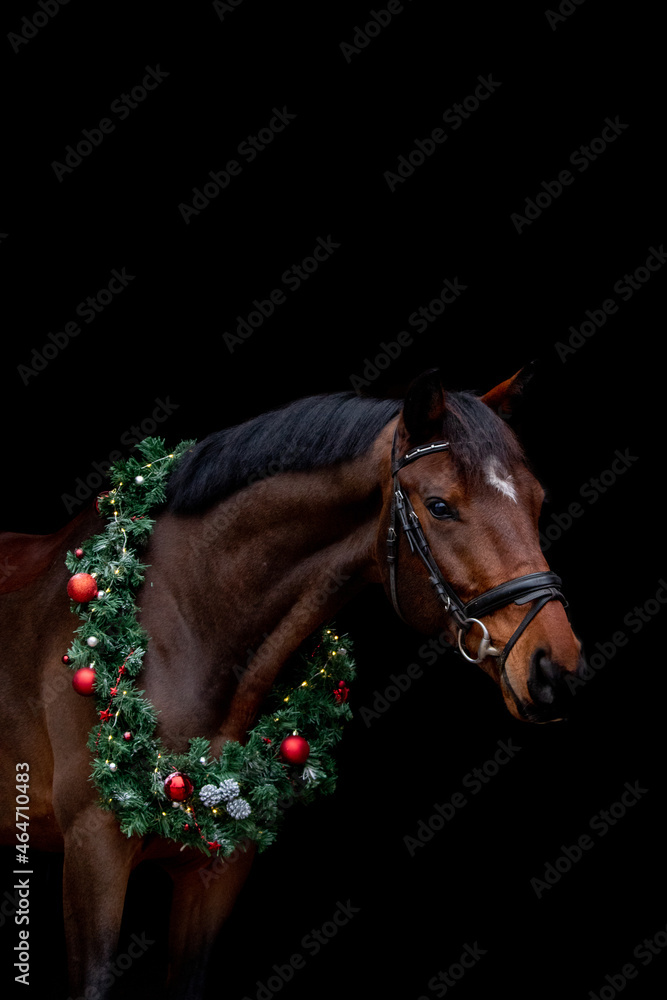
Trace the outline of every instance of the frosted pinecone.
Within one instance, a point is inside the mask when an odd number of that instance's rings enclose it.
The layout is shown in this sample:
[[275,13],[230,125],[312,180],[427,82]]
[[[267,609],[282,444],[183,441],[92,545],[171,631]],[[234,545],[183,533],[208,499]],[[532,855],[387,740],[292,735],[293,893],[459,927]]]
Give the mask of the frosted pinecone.
[[235,798],[226,802],[226,810],[233,819],[239,820],[244,819],[250,815],[251,811],[250,805],[244,798]]
[[240,795],[240,788],[238,782],[233,779],[227,779],[221,782],[219,790],[220,794],[220,798],[226,802],[236,798]]
[[206,784],[200,791],[199,796],[203,804],[208,807],[212,807],[218,804],[224,798],[221,789],[211,784]]

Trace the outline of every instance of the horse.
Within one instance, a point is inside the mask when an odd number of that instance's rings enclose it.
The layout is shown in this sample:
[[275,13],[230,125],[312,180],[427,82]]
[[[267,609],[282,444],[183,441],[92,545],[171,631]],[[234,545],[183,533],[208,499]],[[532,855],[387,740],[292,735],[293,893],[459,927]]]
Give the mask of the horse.
[[[513,718],[542,725],[568,716],[572,679],[585,669],[581,643],[571,629],[559,578],[549,568],[539,544],[538,521],[544,493],[507,418],[527,379],[524,369],[484,394],[445,389],[439,371],[431,370],[414,379],[403,400],[364,398],[345,392],[306,397],[206,437],[188,450],[169,477],[166,500],[157,513],[144,558],[149,570],[138,593],[139,621],[150,637],[139,682],[158,713],[158,734],[169,749],[183,752],[192,736],[206,736],[217,755],[228,740],[244,741],[262,703],[294,652],[364,587],[380,584],[403,621],[421,633],[442,636],[495,681]],[[10,570],[0,584],[4,659],[0,735],[3,759],[30,763],[30,846],[37,850],[64,852],[63,905],[71,995],[107,998],[129,876],[141,861],[156,860],[174,882],[169,938],[168,996],[182,1000],[202,997],[211,953],[257,853],[252,844],[231,864],[158,836],[124,836],[113,813],[99,808],[86,738],[97,719],[93,703],[75,694],[62,656],[76,628],[66,593],[65,553],[101,530],[93,504],[60,530],[46,537],[8,532],[0,534],[0,555]],[[13,789],[5,782],[3,818],[14,816]],[[3,828],[3,843],[15,844],[14,825]],[[215,868],[216,874],[203,891],[201,873]],[[34,697],[26,709],[26,678]]]

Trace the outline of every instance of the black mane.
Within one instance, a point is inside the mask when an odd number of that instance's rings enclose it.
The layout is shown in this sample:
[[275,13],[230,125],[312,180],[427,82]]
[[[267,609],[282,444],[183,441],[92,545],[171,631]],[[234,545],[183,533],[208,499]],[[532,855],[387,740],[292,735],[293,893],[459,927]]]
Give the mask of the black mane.
[[183,458],[169,480],[167,495],[167,508],[176,513],[199,513],[215,502],[260,479],[284,471],[305,471],[336,464],[359,456],[368,450],[384,426],[401,411],[402,401],[358,397],[352,391],[307,397],[208,436]]
[[[184,456],[170,478],[167,493],[167,508],[174,513],[191,514],[204,511],[214,503],[257,481],[280,472],[305,471],[332,465],[361,456],[369,449],[384,426],[400,412],[403,401],[358,397],[352,391],[306,397],[237,425],[209,435]],[[447,391],[447,410],[441,435],[450,441],[452,457],[463,474],[472,475],[482,470],[493,455],[506,470],[523,457],[521,447],[511,430],[474,393]]]

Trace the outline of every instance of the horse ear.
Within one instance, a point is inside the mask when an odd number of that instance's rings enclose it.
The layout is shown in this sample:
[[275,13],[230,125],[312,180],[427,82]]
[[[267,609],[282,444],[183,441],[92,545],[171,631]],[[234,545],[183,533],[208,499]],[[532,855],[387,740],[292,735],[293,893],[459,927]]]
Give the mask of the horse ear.
[[445,391],[442,385],[439,371],[435,369],[425,372],[416,378],[409,387],[403,406],[402,419],[409,440],[414,443],[423,443],[435,434],[441,434],[446,404]]
[[510,378],[496,386],[481,397],[482,401],[502,417],[506,419],[511,415],[514,403],[520,395],[534,373],[535,364],[534,360],[521,369]]

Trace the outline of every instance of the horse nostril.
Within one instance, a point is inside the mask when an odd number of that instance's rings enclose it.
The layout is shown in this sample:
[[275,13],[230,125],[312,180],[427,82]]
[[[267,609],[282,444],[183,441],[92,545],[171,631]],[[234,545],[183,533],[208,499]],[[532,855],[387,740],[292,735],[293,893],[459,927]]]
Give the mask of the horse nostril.
[[557,690],[561,681],[561,670],[549,657],[547,650],[539,649],[532,655],[528,685],[529,691],[534,702],[539,705],[552,705],[556,698]]

